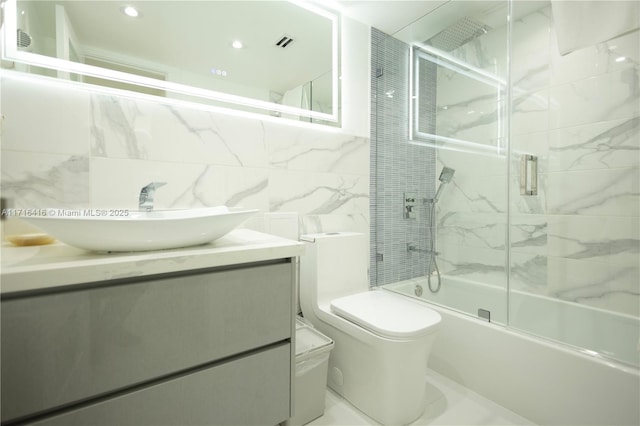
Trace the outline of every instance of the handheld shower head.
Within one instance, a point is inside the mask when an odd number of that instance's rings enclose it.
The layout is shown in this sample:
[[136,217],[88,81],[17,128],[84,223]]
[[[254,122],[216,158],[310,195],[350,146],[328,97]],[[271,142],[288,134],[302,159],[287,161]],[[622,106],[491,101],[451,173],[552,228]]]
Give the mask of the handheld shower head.
[[449,183],[454,175],[455,171],[454,169],[448,167],[444,167],[441,172],[440,176],[439,177],[440,182],[445,183]]
[[455,170],[451,168],[447,167],[444,167],[439,177],[440,184],[433,199],[434,204],[435,202],[436,204],[440,196],[441,191],[444,185],[450,182],[455,172]]

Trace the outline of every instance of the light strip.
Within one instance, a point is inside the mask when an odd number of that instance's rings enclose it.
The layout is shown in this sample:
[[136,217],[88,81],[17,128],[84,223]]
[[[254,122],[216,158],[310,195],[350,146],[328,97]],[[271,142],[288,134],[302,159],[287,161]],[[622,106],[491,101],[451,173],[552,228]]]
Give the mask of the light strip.
[[[8,57],[11,53],[15,53],[17,50],[17,19],[7,19],[8,16],[17,17],[17,5],[15,0],[8,0],[3,3],[4,29],[3,35],[4,42],[2,46],[2,57]],[[13,49],[9,48],[13,46]]]
[[[413,108],[409,110],[410,127],[409,143],[414,145],[438,147],[435,143],[416,141],[415,137],[433,140],[437,142],[445,142],[454,145],[440,146],[439,148],[465,152],[473,151],[485,155],[503,157],[504,153],[501,144],[502,138],[500,127],[496,145],[489,146],[463,140],[441,136],[420,131],[419,124],[419,72],[418,59],[424,59],[439,66],[441,66],[497,89],[498,117],[498,126],[501,127],[500,112],[502,90],[506,89],[506,82],[492,74],[477,68],[435,48],[418,43],[413,43],[410,53],[410,98],[416,97],[412,101]],[[415,83],[411,80],[415,74]]]
[[476,71],[482,71],[470,66],[461,67],[456,63],[452,63],[437,57],[432,56],[424,52],[418,52],[417,57],[420,58],[425,59],[437,65],[448,69],[480,82],[500,89],[506,86],[505,82],[493,76],[489,77],[491,74],[485,72],[479,73]]
[[10,70],[3,70],[3,78],[57,88],[68,89],[74,89],[86,92],[90,94],[94,93],[156,103],[205,111],[231,116],[243,117],[266,121],[290,127],[298,127],[314,129],[330,133],[342,133],[342,128],[295,120],[285,120],[270,115],[223,107],[174,98],[164,98],[148,94],[103,86],[89,85],[84,83],[47,76],[31,74]]
[[[414,110],[419,111],[418,97],[417,93],[419,92],[414,87],[414,65],[417,69],[417,64],[414,63],[414,49],[410,47],[409,52],[409,119],[409,133],[408,137],[409,141],[413,140],[414,131],[414,127],[417,128],[414,123]],[[419,83],[418,74],[416,69],[416,87]]]
[[502,87],[506,85],[506,81],[494,75],[460,60],[453,56],[445,52],[421,43],[413,43],[412,45],[425,52],[437,57],[445,60],[447,62],[442,62],[438,60],[434,62],[438,64],[459,72],[457,68],[453,68],[452,64],[456,65],[468,70],[473,74],[463,73],[471,78],[482,81],[478,76],[482,76],[491,81],[495,84],[496,83]]
[[[332,24],[332,54],[331,58],[332,86],[332,115],[336,117],[333,121],[337,121],[337,113],[339,108],[339,62],[338,58],[339,44],[338,18],[335,14],[331,13],[309,1],[301,0],[287,0],[291,3],[331,20]],[[327,3],[331,7],[336,7],[336,5]]]
[[[414,134],[424,140],[410,140],[408,143],[412,145],[437,148],[470,153],[471,152],[494,157],[504,157],[504,154],[496,153],[494,145],[484,145],[468,141],[422,132],[417,132]],[[453,145],[440,146],[432,142],[423,139],[429,139],[437,142],[446,143],[450,143]]]
[[339,61],[338,57],[339,47],[339,39],[337,18],[335,15],[331,18],[333,22],[332,27],[332,111],[334,116],[338,119],[339,105]]
[[26,64],[51,68],[66,72],[79,74],[102,78],[170,91],[176,93],[258,108],[330,121],[337,121],[336,117],[330,114],[304,110],[297,108],[243,97],[210,90],[180,84],[122,72],[100,68],[95,66],[67,61],[61,61],[57,59],[42,55],[17,51],[14,58]]

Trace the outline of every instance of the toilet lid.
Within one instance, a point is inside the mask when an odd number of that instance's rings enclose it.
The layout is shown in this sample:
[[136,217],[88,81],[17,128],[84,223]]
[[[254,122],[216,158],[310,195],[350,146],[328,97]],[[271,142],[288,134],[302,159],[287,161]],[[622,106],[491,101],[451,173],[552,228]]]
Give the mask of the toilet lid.
[[374,290],[355,294],[333,300],[330,305],[333,313],[359,325],[383,337],[398,338],[407,338],[432,333],[437,327],[441,320],[439,313],[422,304],[398,295],[379,290]]

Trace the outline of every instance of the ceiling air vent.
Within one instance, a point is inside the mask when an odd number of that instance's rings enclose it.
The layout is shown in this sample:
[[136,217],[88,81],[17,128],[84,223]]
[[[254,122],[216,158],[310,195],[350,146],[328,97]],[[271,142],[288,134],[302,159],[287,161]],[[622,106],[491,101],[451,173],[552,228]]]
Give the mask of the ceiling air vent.
[[283,48],[287,47],[289,45],[294,41],[293,38],[287,35],[284,35],[278,39],[275,44],[276,47]]

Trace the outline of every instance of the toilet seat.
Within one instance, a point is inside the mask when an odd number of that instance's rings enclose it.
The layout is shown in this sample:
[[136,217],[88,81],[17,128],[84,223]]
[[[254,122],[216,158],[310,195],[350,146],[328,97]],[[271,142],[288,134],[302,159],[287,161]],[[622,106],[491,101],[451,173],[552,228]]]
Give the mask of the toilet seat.
[[434,332],[441,319],[439,313],[427,307],[393,294],[379,290],[374,290],[351,295],[332,300],[330,306],[333,313],[383,337],[394,339],[408,339]]

